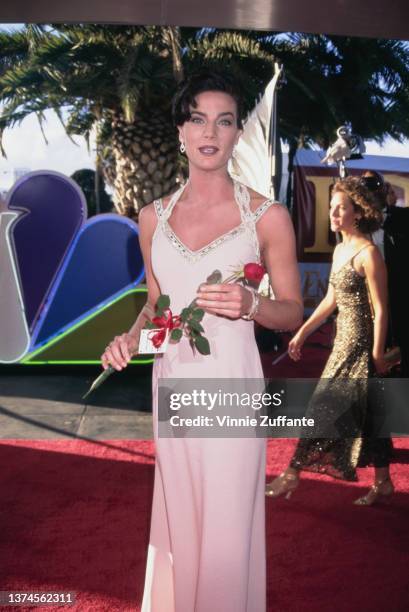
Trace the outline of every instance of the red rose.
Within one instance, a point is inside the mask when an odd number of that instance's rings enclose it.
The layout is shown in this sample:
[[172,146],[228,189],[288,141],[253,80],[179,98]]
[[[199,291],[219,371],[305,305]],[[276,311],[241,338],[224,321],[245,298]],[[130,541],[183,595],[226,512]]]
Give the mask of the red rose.
[[261,264],[255,263],[249,263],[244,266],[244,276],[247,281],[260,283],[263,277],[266,272],[265,268]]
[[171,309],[166,309],[163,316],[159,317],[157,316],[152,318],[152,322],[160,328],[163,328],[158,331],[153,333],[150,337],[153,344],[155,348],[159,348],[163,343],[166,337],[167,330],[171,331],[175,328],[180,327],[181,323],[181,319],[179,315],[172,315]]

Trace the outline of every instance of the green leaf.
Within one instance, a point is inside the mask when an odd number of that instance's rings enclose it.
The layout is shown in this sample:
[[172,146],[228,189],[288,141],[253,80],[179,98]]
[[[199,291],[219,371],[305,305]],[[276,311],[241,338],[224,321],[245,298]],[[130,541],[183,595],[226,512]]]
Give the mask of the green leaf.
[[181,339],[183,334],[182,329],[178,328],[172,330],[170,336],[170,340],[176,341],[177,343]]
[[168,295],[161,294],[159,297],[156,304],[156,308],[162,310],[169,308],[170,304],[170,299]]
[[199,308],[197,308],[193,310],[192,314],[192,318],[196,320],[196,321],[200,321],[202,320],[205,313],[203,309]]
[[208,340],[203,336],[202,335],[198,335],[198,336],[194,338],[194,343],[197,349],[201,354],[205,355],[209,355],[210,353],[210,346]]
[[150,321],[146,321],[145,326],[144,324],[144,329],[156,329],[157,327],[157,325],[156,325]]
[[192,318],[187,322],[187,326],[191,329],[199,332],[203,332],[204,330],[203,326],[196,320]]
[[207,277],[206,282],[208,284],[216,284],[221,282],[222,278],[222,273],[218,270],[217,269],[213,271],[211,275]]
[[183,308],[180,315],[181,319],[182,322],[186,322],[192,313],[192,308],[188,307],[187,308]]

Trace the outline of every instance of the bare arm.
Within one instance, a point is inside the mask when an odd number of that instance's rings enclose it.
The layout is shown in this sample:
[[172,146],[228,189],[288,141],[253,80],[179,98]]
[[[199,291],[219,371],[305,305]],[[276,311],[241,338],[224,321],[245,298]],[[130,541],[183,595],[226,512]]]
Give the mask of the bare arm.
[[308,336],[315,331],[336,308],[336,303],[335,294],[333,286],[329,283],[327,292],[323,300],[319,304],[310,317],[305,322],[290,341],[288,347],[288,351],[289,355],[293,360],[298,361],[301,357],[301,349]]
[[332,314],[336,307],[335,293],[332,284],[329,284],[327,292],[325,296],[311,315],[297,332],[303,335],[304,339],[305,339],[312,333]]
[[[375,362],[383,359],[386,338],[388,318],[387,307],[387,276],[386,267],[380,252],[375,246],[366,249],[364,255],[363,266],[367,281],[371,301],[373,306],[374,316],[374,339],[373,343],[372,356]],[[378,369],[383,371],[383,367],[378,368],[376,362],[375,364]]]
[[271,329],[290,330],[298,327],[302,321],[303,305],[299,272],[296,256],[295,236],[291,219],[287,209],[282,206],[272,206],[259,220],[257,228],[262,250],[263,261],[267,270],[274,295],[274,301],[267,297],[260,297],[260,308],[255,320],[264,327]]
[[[322,300],[314,311],[297,332],[297,336],[304,342],[307,337],[312,333],[330,316],[337,306],[336,302],[335,293],[333,285],[329,282],[326,294]],[[336,261],[338,245],[336,246],[333,255],[333,262]]]
[[[311,316],[307,319],[294,336],[289,343],[288,348],[289,355],[294,361],[298,361],[301,357],[301,350],[304,343],[308,336],[316,330],[332,313],[336,307],[336,299],[333,285],[329,283],[326,295],[314,311]],[[336,248],[333,255],[333,261],[335,258]]]
[[139,342],[140,331],[144,326],[146,321],[151,319],[154,314],[154,307],[160,294],[160,289],[152,271],[151,262],[151,247],[152,239],[156,226],[157,220],[153,205],[151,204],[141,210],[139,216],[139,240],[144,262],[146,281],[148,292],[147,302],[141,310],[139,314],[131,328],[128,332],[114,338],[101,357],[102,365],[105,370],[110,363],[115,369],[120,370],[125,367],[130,360],[132,355],[136,353]]
[[140,332],[146,321],[153,316],[155,306],[160,294],[160,288],[152,270],[151,259],[151,254],[152,238],[156,228],[157,220],[153,205],[151,204],[142,208],[139,214],[139,240],[144,263],[147,289],[147,301],[128,333],[136,339],[138,345]]

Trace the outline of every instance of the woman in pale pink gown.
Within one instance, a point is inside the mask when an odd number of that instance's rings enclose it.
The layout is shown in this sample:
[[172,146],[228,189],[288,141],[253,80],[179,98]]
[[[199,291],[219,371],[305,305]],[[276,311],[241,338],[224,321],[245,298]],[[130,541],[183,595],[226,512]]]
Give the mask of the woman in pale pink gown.
[[[192,77],[182,84],[174,102],[174,115],[182,148],[189,160],[189,180],[173,196],[146,206],[140,214],[140,238],[146,270],[149,301],[129,333],[116,337],[102,357],[104,367],[111,363],[118,369],[126,366],[146,318],[150,316],[160,293],[170,295],[172,313],[180,313],[196,296],[205,313],[202,324],[210,344],[211,355],[194,354],[186,336],[178,344],[169,344],[164,354],[156,356],[153,369],[153,415],[156,458],[152,513],[142,612],[264,612],[266,608],[266,568],[264,499],[266,438],[167,438],[158,436],[158,379],[188,378],[263,379],[263,373],[254,334],[254,321],[242,317],[250,312],[260,324],[273,329],[293,329],[301,323],[302,308],[292,226],[286,209],[233,181],[227,172],[227,165],[242,128],[241,102],[233,82],[221,74],[203,73]],[[226,277],[247,262],[264,261],[276,299],[261,297],[258,304],[249,290],[237,284],[202,285],[210,273],[217,269]]]

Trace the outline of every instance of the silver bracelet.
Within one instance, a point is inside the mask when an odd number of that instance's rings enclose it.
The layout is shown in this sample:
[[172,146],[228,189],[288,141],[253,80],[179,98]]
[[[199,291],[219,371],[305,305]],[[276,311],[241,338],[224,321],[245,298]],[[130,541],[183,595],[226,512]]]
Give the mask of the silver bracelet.
[[253,320],[257,314],[259,310],[260,300],[260,296],[257,290],[252,287],[246,287],[246,289],[250,290],[252,294],[252,304],[248,313],[241,316],[242,319],[247,320]]

